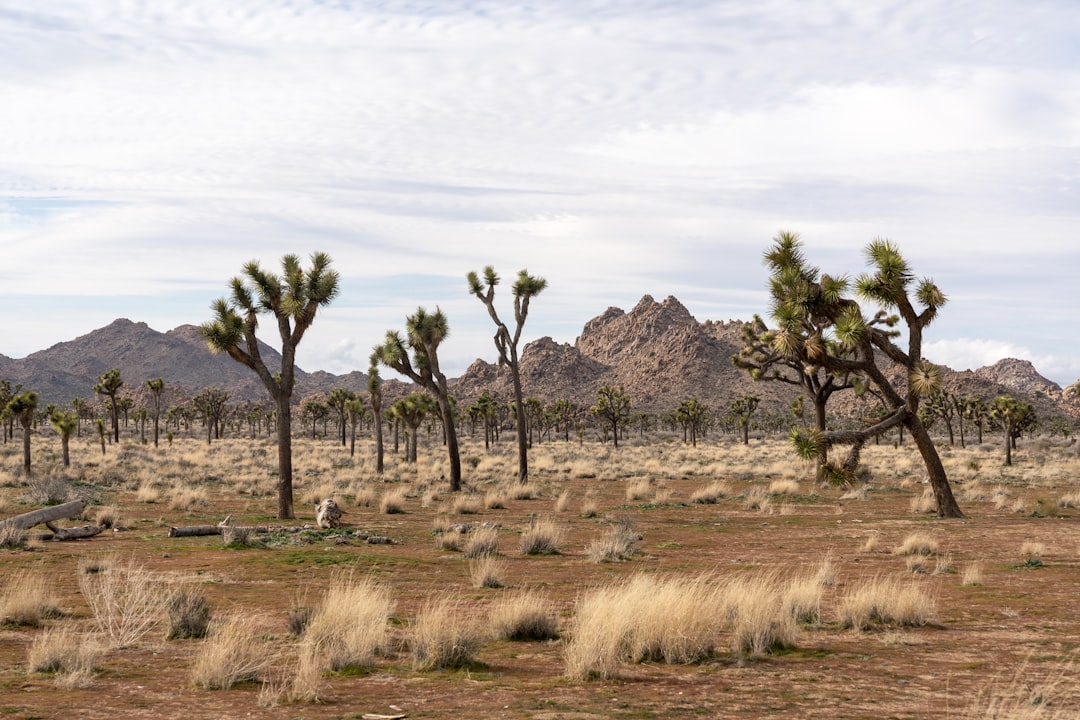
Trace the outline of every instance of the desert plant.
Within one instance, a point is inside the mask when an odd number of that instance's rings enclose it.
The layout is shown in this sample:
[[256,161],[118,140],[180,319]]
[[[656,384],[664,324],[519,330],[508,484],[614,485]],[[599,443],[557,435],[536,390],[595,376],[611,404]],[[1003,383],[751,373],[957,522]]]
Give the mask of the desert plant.
[[528,528],[523,531],[520,541],[520,553],[526,555],[557,554],[565,531],[551,519],[533,519]]
[[483,507],[483,503],[482,499],[476,496],[466,495],[456,496],[451,504],[449,509],[452,514],[467,515],[480,513]]
[[961,575],[961,584],[965,586],[977,586],[983,584],[983,577],[982,566],[979,561],[971,561],[964,569]]
[[697,504],[714,504],[725,497],[731,495],[731,490],[729,484],[719,481],[710,483],[710,484],[693,492],[690,497],[690,502]]
[[591,542],[585,551],[591,562],[618,562],[629,559],[635,552],[634,545],[644,538],[634,529],[632,522],[624,519],[608,529],[602,537]]
[[504,586],[504,580],[505,562],[492,555],[483,555],[469,563],[470,578],[474,588],[499,588]]
[[274,659],[260,639],[262,631],[256,617],[233,615],[213,624],[209,637],[203,641],[193,663],[190,675],[193,684],[200,688],[226,690],[239,683],[259,680],[262,674],[274,664]]
[[150,632],[161,622],[168,596],[165,587],[144,568],[133,560],[121,561],[114,558],[109,558],[104,561],[87,559],[80,563],[79,585],[85,600],[90,608],[98,628],[107,639],[110,647],[119,648],[130,646]]
[[393,605],[389,588],[368,577],[359,580],[350,575],[340,575],[331,581],[321,604],[315,612],[303,636],[303,643],[332,670],[354,667],[359,668],[370,667],[379,653],[384,651],[389,641],[389,620]]
[[380,500],[380,512],[383,514],[399,514],[404,513],[404,507],[407,496],[407,491],[404,487],[399,489],[390,490],[383,494]]
[[569,508],[570,494],[569,490],[563,490],[557,497],[554,506],[554,511],[558,513],[564,512]]
[[496,601],[489,613],[489,623],[492,635],[497,639],[516,640],[546,640],[558,637],[558,616],[550,602],[535,591],[522,591]]
[[466,536],[461,549],[465,557],[473,559],[485,556],[498,554],[499,548],[499,536],[496,528],[481,528]]
[[905,537],[901,544],[894,549],[893,553],[897,555],[936,555],[939,550],[939,544],[937,540],[928,534],[921,532],[916,532]]
[[652,493],[652,485],[648,479],[642,479],[634,482],[627,486],[625,494],[627,502],[635,502],[647,499]]
[[88,686],[92,680],[96,663],[104,653],[104,649],[91,637],[81,635],[69,628],[49,628],[35,637],[28,650],[27,665],[29,672],[53,673],[56,684],[65,689]]
[[24,570],[9,573],[5,579],[0,594],[0,625],[6,624],[39,627],[47,619],[59,617],[62,613],[58,607],[48,580],[41,571]]
[[905,626],[921,626],[926,624],[936,611],[936,602],[915,582],[902,583],[898,578],[883,578],[879,576],[856,583],[840,601],[837,610],[838,620],[842,626],[864,631],[874,623]]
[[414,669],[421,671],[468,666],[473,662],[485,638],[484,634],[469,615],[465,602],[457,597],[444,597],[426,601],[415,618],[409,634],[409,645]]
[[168,602],[169,631],[167,635],[168,639],[204,638],[207,634],[212,616],[212,609],[205,595],[188,589],[179,589],[169,597]]

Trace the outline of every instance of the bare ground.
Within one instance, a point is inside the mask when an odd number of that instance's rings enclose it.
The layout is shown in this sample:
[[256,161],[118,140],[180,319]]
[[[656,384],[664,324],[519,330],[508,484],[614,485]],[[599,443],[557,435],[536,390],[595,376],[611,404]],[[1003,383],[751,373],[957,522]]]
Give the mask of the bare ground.
[[[79,560],[95,556],[131,557],[173,584],[185,582],[207,594],[217,614],[240,612],[262,617],[266,652],[280,659],[264,680],[281,683],[296,655],[296,640],[286,632],[289,609],[318,601],[321,586],[337,572],[369,573],[392,587],[398,649],[380,658],[372,671],[327,674],[321,703],[259,703],[261,684],[248,682],[228,691],[195,689],[189,672],[202,640],[165,641],[163,632],[104,656],[89,687],[59,690],[50,674],[27,673],[27,650],[40,628],[0,625],[0,715],[15,718],[359,718],[363,713],[406,714],[410,717],[574,718],[703,717],[909,718],[988,716],[976,709],[981,694],[1014,701],[1023,711],[1080,715],[1073,660],[1080,640],[1075,601],[1080,584],[1080,512],[1058,501],[1080,488],[1075,447],[1059,442],[1019,450],[1016,467],[1004,470],[994,447],[944,451],[956,488],[968,520],[941,520],[911,511],[911,501],[923,492],[922,473],[912,447],[873,446],[864,455],[873,475],[864,499],[840,499],[846,489],[813,486],[780,441],[757,441],[748,449],[724,437],[694,450],[670,439],[615,450],[595,443],[544,443],[533,450],[536,498],[506,501],[507,508],[451,517],[454,522],[498,522],[508,588],[474,589],[462,554],[436,549],[431,530],[450,496],[445,492],[422,508],[424,483],[437,488],[441,447],[432,446],[418,469],[392,463],[385,483],[372,476],[366,445],[353,460],[331,441],[297,443],[297,524],[312,523],[313,507],[300,503],[306,488],[336,482],[348,528],[393,538],[393,545],[369,545],[356,538],[329,535],[304,544],[287,538],[265,547],[224,547],[220,537],[168,539],[168,525],[215,523],[230,512],[238,523],[268,523],[276,507],[263,441],[227,440],[208,449],[194,440],[94,457],[91,444],[81,450],[85,463],[74,472],[75,490],[119,509],[125,529],[87,540],[0,551],[0,585],[17,570],[30,568],[48,576],[64,616],[46,622],[92,631],[91,615],[78,587]],[[815,569],[827,555],[836,567],[837,584],[825,588],[821,624],[803,628],[796,649],[754,657],[723,653],[694,665],[626,664],[615,681],[571,681],[565,677],[564,639],[544,642],[486,641],[475,664],[457,670],[418,672],[411,668],[407,646],[409,624],[426,598],[457,594],[477,620],[499,595],[520,587],[540,590],[555,602],[565,622],[584,591],[640,573],[722,575],[759,569]],[[858,632],[838,626],[835,602],[858,580],[878,575],[908,577],[936,598],[937,611],[929,625]],[[621,519],[630,521],[644,538],[632,560],[595,564],[586,557],[586,545]],[[521,556],[516,542],[531,518],[551,516],[568,531],[559,555]],[[486,455],[482,445],[465,447],[479,462],[466,478],[481,493],[513,478],[509,442]],[[196,486],[206,491],[205,501],[185,510],[135,499],[140,482]],[[915,530],[931,534],[941,547],[925,573],[913,574],[892,550]],[[389,515],[350,502],[359,482],[380,492],[400,485],[412,488],[403,514]],[[0,518],[28,510],[26,482],[13,470],[0,485]],[[768,510],[746,509],[746,491],[782,478],[801,480],[797,494],[770,495]],[[718,479],[729,482],[732,495],[713,505],[689,503],[691,493]],[[627,485],[648,478],[664,500],[626,500]],[[982,585],[962,585],[962,571],[974,561],[982,565]],[[600,514],[589,519],[578,513],[586,494],[594,499]],[[3,447],[4,468],[17,467],[16,447]],[[572,495],[566,511],[555,513],[554,500],[564,490]],[[1044,545],[1037,557],[1021,552],[1025,542]],[[244,466],[254,447],[263,465]]]

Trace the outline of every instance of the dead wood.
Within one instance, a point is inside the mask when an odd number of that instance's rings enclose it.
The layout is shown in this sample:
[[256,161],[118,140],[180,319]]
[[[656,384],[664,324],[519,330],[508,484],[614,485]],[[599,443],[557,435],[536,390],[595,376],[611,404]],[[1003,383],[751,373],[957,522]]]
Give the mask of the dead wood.
[[36,533],[29,536],[31,539],[43,541],[64,541],[89,538],[97,535],[105,530],[105,526],[93,525],[88,525],[79,527],[67,528],[62,528],[55,526],[51,521],[45,523],[51,532],[47,533]]
[[84,510],[85,504],[81,499],[57,505],[45,507],[0,521],[0,529],[7,527],[12,527],[22,530],[27,530],[39,524],[80,516]]

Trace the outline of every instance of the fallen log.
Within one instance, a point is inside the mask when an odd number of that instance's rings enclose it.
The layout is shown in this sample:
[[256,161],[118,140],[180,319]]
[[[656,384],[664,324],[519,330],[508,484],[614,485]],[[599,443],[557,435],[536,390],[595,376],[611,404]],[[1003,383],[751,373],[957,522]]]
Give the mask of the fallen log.
[[85,504],[81,499],[57,505],[46,507],[9,518],[0,522],[0,529],[7,527],[12,527],[22,530],[27,530],[39,524],[52,522],[56,520],[72,518],[80,516],[84,510]]
[[52,531],[48,533],[36,533],[29,536],[29,539],[44,541],[64,541],[94,537],[104,531],[105,527],[96,525],[88,525],[79,527],[67,528],[59,528],[49,522],[45,525]]
[[170,527],[168,535],[169,538],[221,535],[225,529],[230,528],[255,534],[265,534],[278,532],[293,533],[313,529],[312,525],[298,526],[242,526],[220,525],[202,525],[200,526],[190,526]]

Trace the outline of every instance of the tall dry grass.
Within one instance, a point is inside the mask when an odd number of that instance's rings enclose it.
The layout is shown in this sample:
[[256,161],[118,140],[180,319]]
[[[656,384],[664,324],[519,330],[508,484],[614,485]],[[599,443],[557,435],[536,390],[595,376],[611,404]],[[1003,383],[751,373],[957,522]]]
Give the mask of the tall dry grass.
[[369,577],[357,578],[349,574],[342,574],[332,578],[320,605],[314,612],[303,634],[303,648],[330,670],[372,667],[377,656],[388,648],[390,640],[389,622],[394,605],[389,587]]
[[59,608],[49,579],[44,575],[44,570],[19,570],[7,574],[0,587],[0,625],[8,624],[32,627],[40,627],[47,619],[59,617],[62,613]]
[[264,629],[259,618],[248,615],[234,614],[214,623],[209,637],[203,641],[195,658],[190,673],[191,682],[198,688],[227,690],[240,683],[258,681],[275,662],[275,658],[261,638]]
[[450,596],[426,601],[415,618],[410,631],[408,641],[414,669],[424,671],[436,669],[463,667],[473,663],[487,635],[470,614],[468,605],[462,598]]
[[936,601],[922,586],[912,581],[904,581],[897,577],[876,576],[856,582],[838,602],[837,618],[842,626],[864,631],[875,624],[906,626],[921,626],[927,624],[936,613]]
[[160,626],[163,620],[170,593],[168,587],[133,559],[123,560],[116,557],[81,560],[78,579],[80,590],[93,615],[95,624],[112,649],[131,646]]

